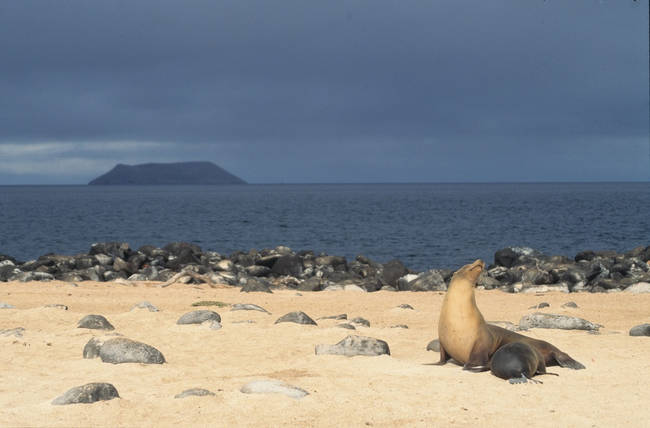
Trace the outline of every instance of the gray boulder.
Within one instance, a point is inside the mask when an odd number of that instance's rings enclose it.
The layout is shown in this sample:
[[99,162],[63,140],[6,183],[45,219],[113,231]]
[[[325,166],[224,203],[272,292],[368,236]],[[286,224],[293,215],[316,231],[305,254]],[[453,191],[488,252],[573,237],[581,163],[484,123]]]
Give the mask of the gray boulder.
[[349,322],[353,324],[362,325],[366,327],[370,327],[370,322],[366,319],[361,317],[357,317],[353,319],[349,321]]
[[400,288],[400,290],[423,291],[445,291],[447,288],[444,278],[441,272],[437,269],[433,269],[419,274],[416,278],[409,282],[405,288]]
[[645,323],[645,324],[638,325],[629,330],[629,335],[632,336],[650,336],[650,324]]
[[119,398],[118,392],[112,384],[106,383],[89,383],[84,385],[72,388],[62,395],[52,401],[52,405],[64,405],[82,403],[91,403],[99,401],[110,400],[114,398]]
[[302,311],[297,311],[295,312],[291,312],[282,316],[277,320],[276,320],[275,324],[286,322],[291,322],[300,324],[313,325],[318,325],[315,321]]
[[249,277],[251,278],[246,278],[246,283],[242,287],[240,291],[243,292],[261,292],[272,293],[269,282],[265,280],[259,278],[255,278]]
[[192,311],[185,314],[178,319],[177,324],[181,325],[190,324],[200,324],[206,321],[211,320],[221,322],[221,317],[217,312],[209,310],[195,310],[197,311]]
[[104,316],[100,315],[91,314],[84,317],[79,321],[77,328],[97,329],[104,330],[114,330],[113,326]]
[[101,346],[99,352],[99,356],[103,362],[115,364],[128,363],[159,364],[165,363],[165,359],[163,355],[160,351],[153,347],[144,343],[120,337],[105,341]]
[[536,312],[536,313],[525,315],[519,322],[520,329],[539,328],[564,329],[567,330],[580,330],[597,331],[602,326],[598,324],[595,324],[581,318],[573,317],[562,315],[542,313]]
[[355,356],[359,355],[366,356],[390,355],[389,346],[385,341],[369,337],[351,335],[334,345],[322,344],[316,346],[315,351],[316,355],[330,354],[334,355]]

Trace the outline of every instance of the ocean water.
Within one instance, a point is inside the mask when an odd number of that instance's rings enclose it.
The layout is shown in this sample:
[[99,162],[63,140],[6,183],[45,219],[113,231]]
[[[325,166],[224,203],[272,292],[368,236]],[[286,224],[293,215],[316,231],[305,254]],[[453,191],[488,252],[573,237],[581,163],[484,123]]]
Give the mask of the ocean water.
[[574,255],[584,249],[623,251],[650,244],[650,183],[564,183],[512,184],[364,184],[197,186],[0,186],[0,252],[26,261],[50,252],[65,254],[87,252],[94,241],[126,241],[134,248],[147,244],[161,246],[172,241],[187,241],[226,255],[237,250],[259,249],[285,245],[295,250],[311,250],[352,258],[361,253],[381,263],[397,257],[411,269],[454,268],[480,257],[491,263],[495,251],[506,246],[529,246],[548,254]]

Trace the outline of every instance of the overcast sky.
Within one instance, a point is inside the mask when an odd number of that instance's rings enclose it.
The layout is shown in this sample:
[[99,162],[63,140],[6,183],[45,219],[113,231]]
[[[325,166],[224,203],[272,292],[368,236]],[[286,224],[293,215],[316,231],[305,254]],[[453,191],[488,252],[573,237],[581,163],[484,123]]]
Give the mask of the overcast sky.
[[188,160],[210,160],[250,182],[419,182],[648,180],[650,176],[648,58],[648,0],[567,0],[291,1],[0,1],[0,184],[85,183],[118,163],[170,162]]

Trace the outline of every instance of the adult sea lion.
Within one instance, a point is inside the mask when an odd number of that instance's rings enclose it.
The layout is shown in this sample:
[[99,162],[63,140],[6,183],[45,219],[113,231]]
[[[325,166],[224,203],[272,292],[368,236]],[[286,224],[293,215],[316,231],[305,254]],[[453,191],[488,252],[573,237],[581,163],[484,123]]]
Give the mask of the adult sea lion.
[[510,343],[517,342],[527,344],[537,352],[546,366],[558,365],[574,369],[585,369],[583,365],[548,342],[527,337],[494,325],[487,324],[476,304],[474,290],[476,282],[485,265],[481,259],[472,263],[464,266],[454,273],[443,301],[438,328],[440,344],[440,361],[435,365],[443,365],[451,358],[464,365],[462,369],[479,372],[489,370],[491,358],[499,348]]

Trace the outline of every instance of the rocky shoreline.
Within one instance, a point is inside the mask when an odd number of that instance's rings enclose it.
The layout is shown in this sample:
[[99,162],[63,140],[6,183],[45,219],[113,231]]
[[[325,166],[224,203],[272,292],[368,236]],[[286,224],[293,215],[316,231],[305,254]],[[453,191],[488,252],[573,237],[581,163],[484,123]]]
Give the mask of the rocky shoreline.
[[[410,291],[445,291],[456,267],[415,272],[409,269],[398,259],[381,264],[359,254],[353,261],[340,256],[304,251],[297,252],[282,246],[276,248],[233,253],[227,256],[211,251],[203,251],[198,245],[181,242],[170,243],[162,248],[147,245],[132,250],[128,243],[107,242],[93,244],[87,254],[69,255],[47,254],[35,260],[21,262],[9,256],[0,254],[0,281],[46,281],[57,280],[72,282],[88,280],[97,281],[158,281],[168,285],[172,282],[222,284],[239,287],[244,291],[271,291],[275,288],[289,288],[304,291],[314,291],[344,289],[372,292],[379,290]],[[531,248],[521,247],[509,247],[496,251],[494,259],[478,281],[479,288],[500,290],[512,293],[529,293],[550,291],[575,292],[650,291],[650,246],[636,248],[624,253],[609,251],[581,251],[572,259],[565,256],[549,256]]]

